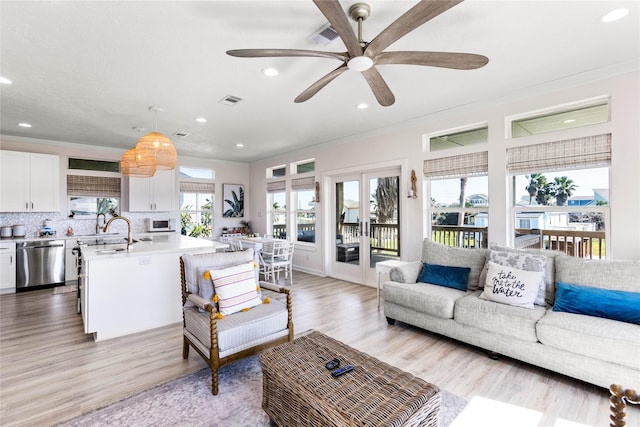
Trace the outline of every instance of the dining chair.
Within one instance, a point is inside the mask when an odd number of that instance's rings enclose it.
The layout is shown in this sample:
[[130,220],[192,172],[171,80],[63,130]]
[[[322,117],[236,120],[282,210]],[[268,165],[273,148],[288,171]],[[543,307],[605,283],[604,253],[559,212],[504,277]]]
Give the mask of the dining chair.
[[260,264],[260,273],[263,274],[265,282],[270,280],[274,285],[275,283],[277,275],[278,280],[280,271],[285,271],[285,277],[287,273],[288,257],[288,241],[275,239],[272,243],[264,245],[262,250],[259,254]]

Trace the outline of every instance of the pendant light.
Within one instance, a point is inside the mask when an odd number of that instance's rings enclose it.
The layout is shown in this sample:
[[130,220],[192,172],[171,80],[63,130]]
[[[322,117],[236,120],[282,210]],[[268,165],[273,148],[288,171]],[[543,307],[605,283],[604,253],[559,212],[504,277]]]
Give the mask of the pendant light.
[[[144,148],[138,149],[134,147],[127,151],[122,157],[120,164],[121,171],[124,176],[142,178],[152,177],[155,173],[156,169],[156,162],[153,153],[149,150]],[[139,133],[142,129],[140,128],[135,128]]]
[[[170,170],[175,168],[177,158],[177,154],[174,146],[170,140],[162,134],[156,131],[146,134],[139,140],[136,146],[136,149],[146,149],[150,151],[155,161],[155,166],[157,170]],[[162,111],[162,109],[158,107],[150,107],[148,108],[156,113],[156,129],[157,131],[157,113]]]
[[151,177],[155,174],[156,166],[154,157],[150,150],[144,149],[138,149],[134,147],[127,151],[123,156],[120,163],[121,167],[121,171],[124,176],[133,177],[138,177],[142,178]]

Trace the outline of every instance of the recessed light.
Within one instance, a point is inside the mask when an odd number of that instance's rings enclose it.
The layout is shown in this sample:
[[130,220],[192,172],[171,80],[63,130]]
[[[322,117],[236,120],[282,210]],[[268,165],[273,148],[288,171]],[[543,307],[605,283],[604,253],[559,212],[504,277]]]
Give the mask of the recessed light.
[[237,146],[235,147],[239,148],[243,148],[244,146],[244,144],[239,143],[235,145]]
[[604,15],[601,19],[602,22],[607,23],[616,21],[623,18],[624,17],[629,13],[629,10],[624,8],[619,8],[621,9],[616,9],[611,11]]
[[0,83],[5,84],[12,84],[12,81],[4,77],[0,77]]
[[265,69],[264,68],[263,72],[266,76],[273,77],[278,75],[279,74],[278,70],[272,67],[270,67]]
[[368,104],[364,103],[361,103],[356,106],[356,108],[363,110],[361,109],[366,109],[368,108]]
[[203,117],[199,117],[195,118],[195,121],[201,123],[206,123],[207,121],[207,119]]
[[32,126],[31,124],[24,122],[20,122],[22,123],[18,123],[19,126],[27,128],[31,128]]
[[575,119],[566,119],[568,120],[564,120],[563,123],[566,124],[573,123],[577,120]]

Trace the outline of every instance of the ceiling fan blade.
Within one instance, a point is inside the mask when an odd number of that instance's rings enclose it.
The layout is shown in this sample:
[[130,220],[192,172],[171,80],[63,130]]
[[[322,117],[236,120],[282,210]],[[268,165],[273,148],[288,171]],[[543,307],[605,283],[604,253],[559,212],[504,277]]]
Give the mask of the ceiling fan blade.
[[378,71],[373,67],[369,69],[362,72],[362,73],[373,92],[375,97],[382,106],[388,106],[392,105],[395,101],[395,97],[386,83]]
[[339,53],[333,52],[320,51],[297,49],[237,49],[235,50],[230,50],[226,52],[228,55],[236,57],[252,58],[261,57],[319,57],[335,59],[345,62],[349,59],[348,53],[346,52]]
[[369,43],[364,54],[372,58],[380,52],[405,35],[432,19],[458,4],[464,0],[422,0],[391,24]]
[[313,0],[316,5],[324,15],[332,26],[337,32],[344,43],[350,56],[353,57],[362,55],[362,48],[357,38],[355,33],[348,20],[347,16],[344,11],[338,0]]
[[324,76],[320,79],[314,83],[295,98],[294,102],[299,103],[306,101],[313,96],[328,84],[348,69],[345,63],[339,67]]
[[384,52],[378,54],[375,58],[375,65],[390,64],[400,64],[417,65],[439,67],[463,70],[470,70],[482,67],[488,63],[489,59],[482,55],[466,53],[442,52],[403,51],[402,51]]

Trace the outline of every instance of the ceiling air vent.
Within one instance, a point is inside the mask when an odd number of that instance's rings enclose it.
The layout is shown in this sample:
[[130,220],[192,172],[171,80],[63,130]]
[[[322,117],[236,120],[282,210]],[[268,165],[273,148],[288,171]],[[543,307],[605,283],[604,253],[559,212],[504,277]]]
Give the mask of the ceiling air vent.
[[328,44],[334,40],[339,36],[335,29],[328,23],[327,23],[314,32],[309,38],[313,42],[316,44],[324,45]]
[[242,101],[242,98],[235,96],[231,95],[227,95],[219,101],[221,103],[225,105],[232,106],[233,106]]
[[181,131],[177,131],[172,135],[174,136],[181,137],[183,138],[188,136],[189,134],[187,132]]

